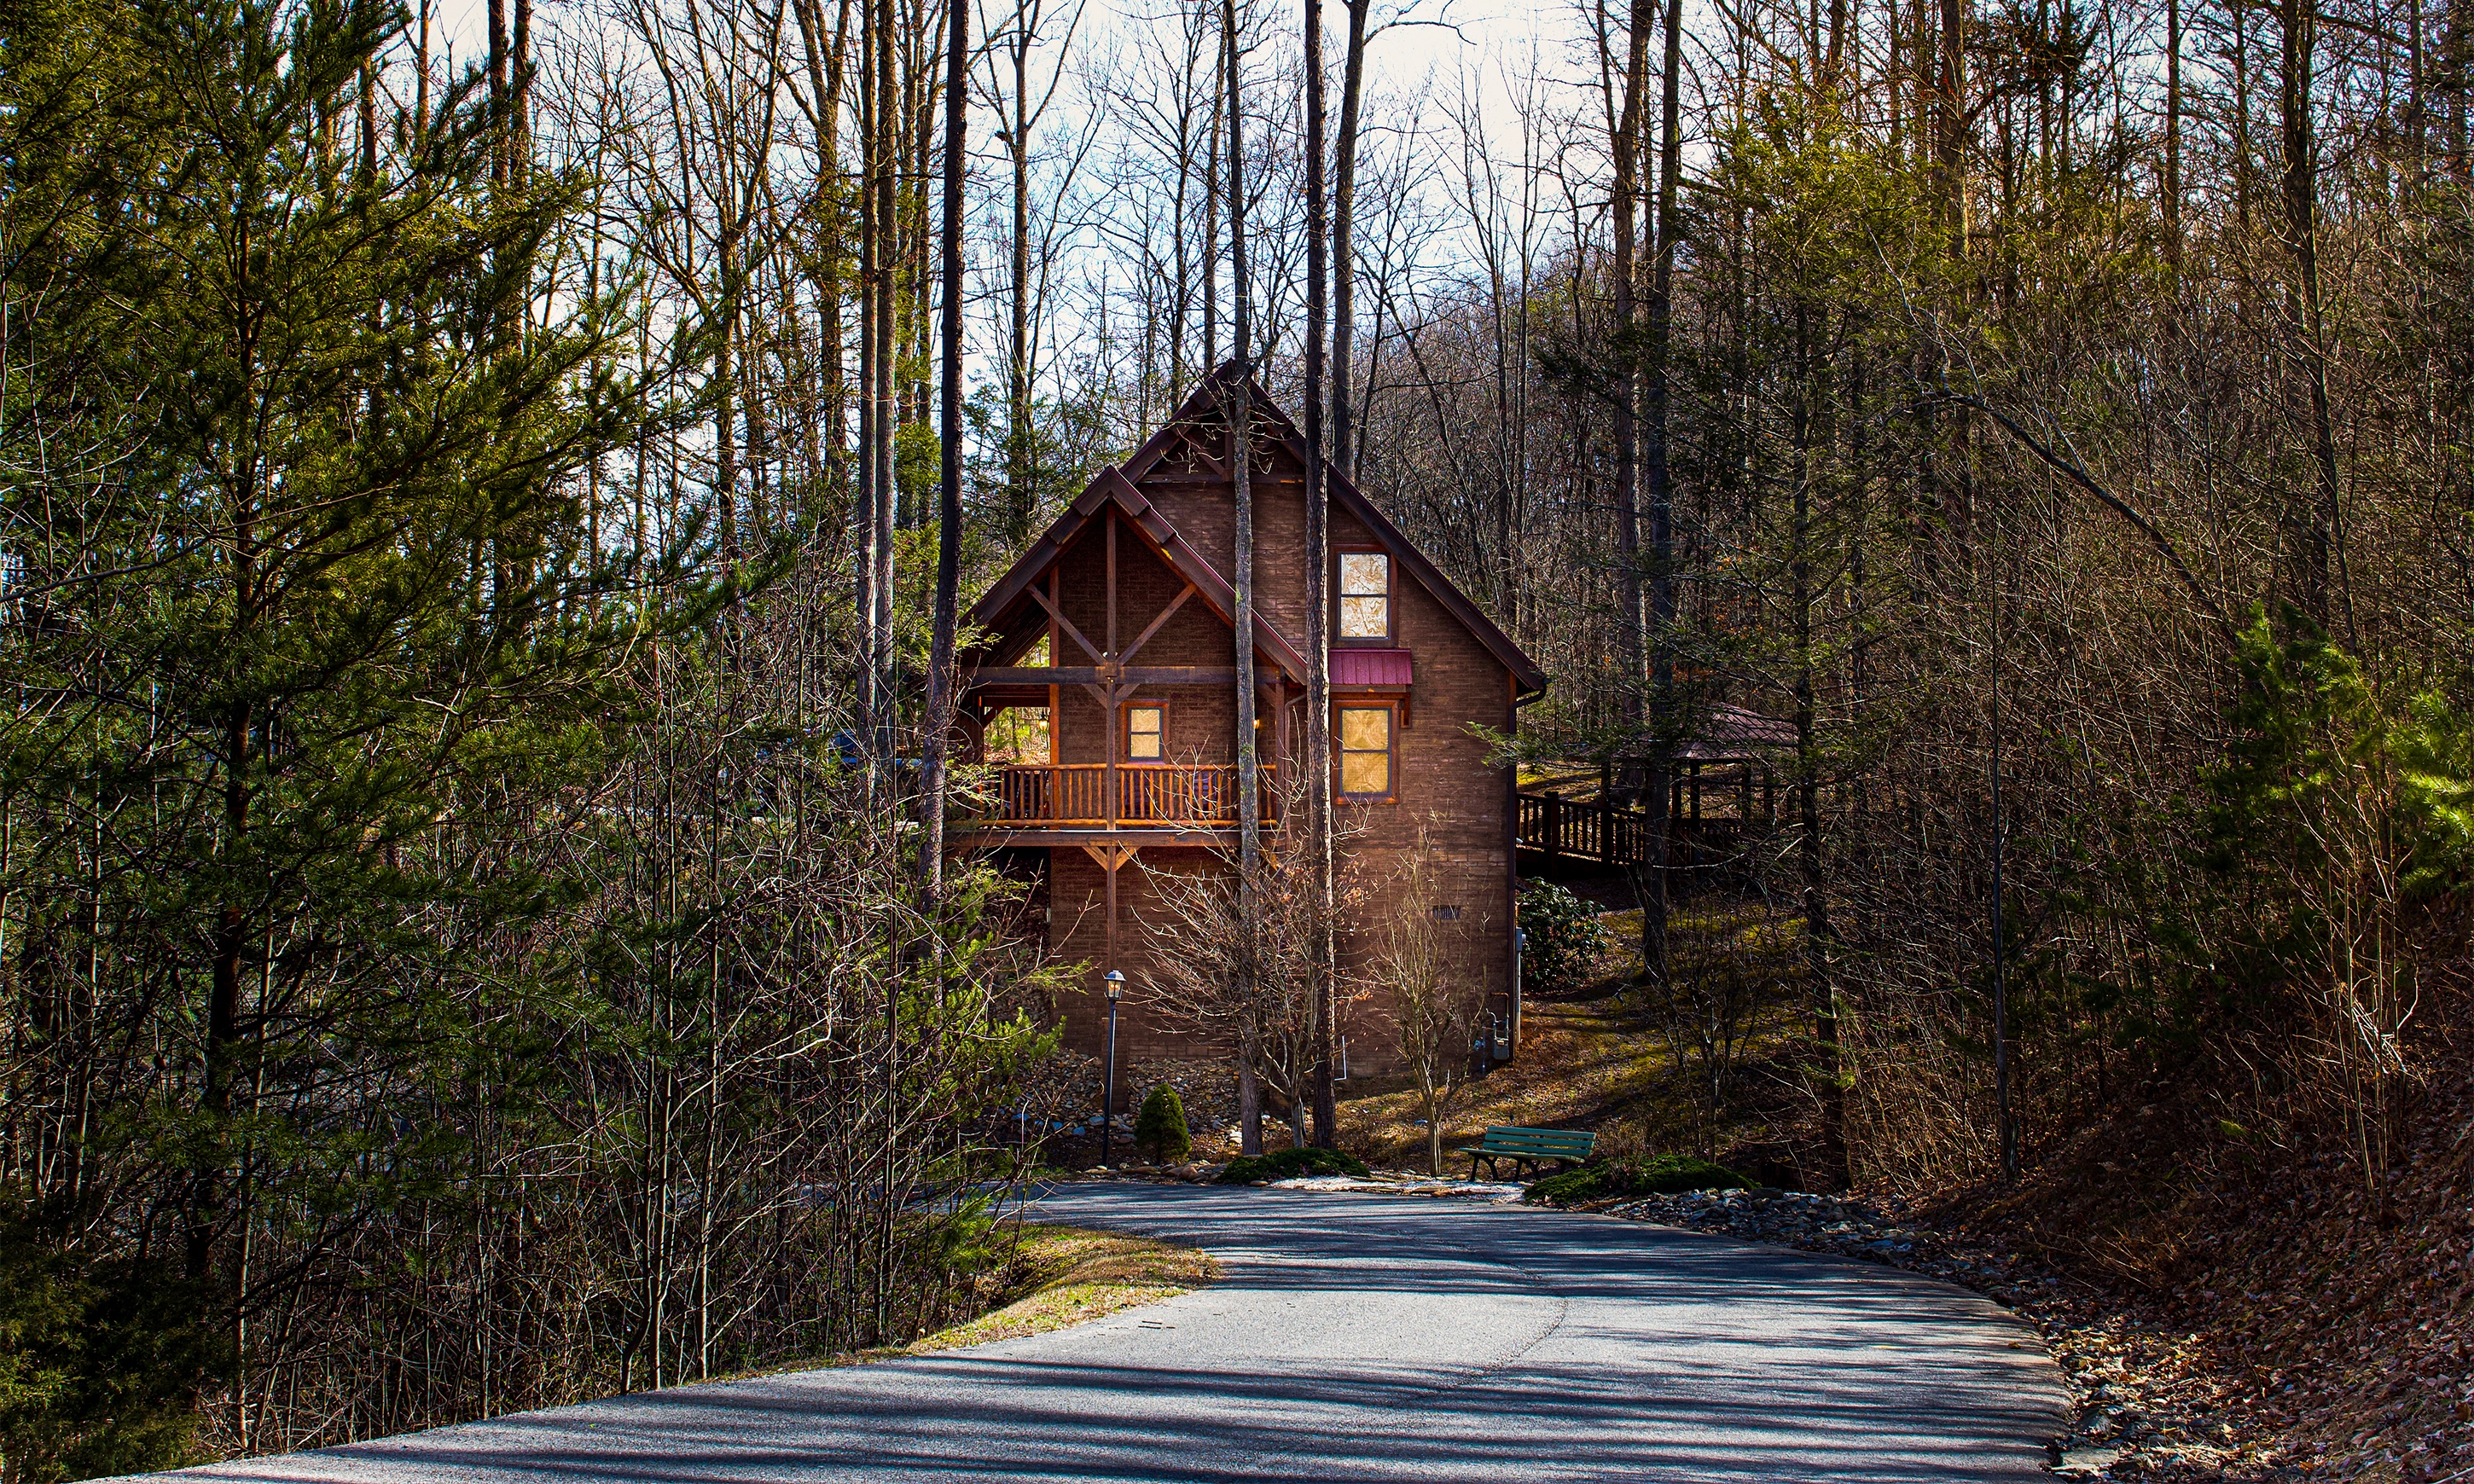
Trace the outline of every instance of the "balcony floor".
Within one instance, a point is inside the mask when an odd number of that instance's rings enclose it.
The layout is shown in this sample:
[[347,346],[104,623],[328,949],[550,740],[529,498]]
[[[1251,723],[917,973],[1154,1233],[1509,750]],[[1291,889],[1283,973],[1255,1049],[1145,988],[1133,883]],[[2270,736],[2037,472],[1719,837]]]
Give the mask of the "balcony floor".
[[[1017,824],[993,827],[966,825],[949,827],[946,838],[949,850],[1017,847],[1064,848],[1107,844],[1140,847],[1228,848],[1238,844],[1239,831],[1233,824],[1225,828],[1127,826],[1112,829],[1079,826],[1046,826]],[[1266,828],[1276,829],[1276,821],[1265,820]]]

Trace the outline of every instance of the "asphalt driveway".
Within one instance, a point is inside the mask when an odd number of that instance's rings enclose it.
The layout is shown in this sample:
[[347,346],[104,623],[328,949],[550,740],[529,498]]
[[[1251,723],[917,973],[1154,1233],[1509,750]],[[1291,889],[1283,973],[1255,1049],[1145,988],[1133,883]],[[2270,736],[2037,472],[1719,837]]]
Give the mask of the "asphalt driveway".
[[189,1471],[201,1478],[375,1484],[707,1484],[802,1480],[1671,1480],[2022,1481],[2039,1478],[2066,1404],[2059,1375],[2035,1335],[1988,1300],[1919,1276],[1606,1218],[1445,1200],[1134,1185],[1069,1187],[1039,1204],[1044,1218],[1171,1236],[1217,1254],[1225,1276],[1218,1285],[1076,1328],[911,1359],[641,1394],[344,1448]]

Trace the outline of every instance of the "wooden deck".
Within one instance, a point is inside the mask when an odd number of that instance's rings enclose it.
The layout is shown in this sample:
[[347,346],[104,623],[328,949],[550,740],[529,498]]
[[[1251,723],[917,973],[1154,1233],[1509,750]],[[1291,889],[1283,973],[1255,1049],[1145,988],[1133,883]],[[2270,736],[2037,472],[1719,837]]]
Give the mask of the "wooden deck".
[[[1577,798],[1557,792],[1564,785],[1587,789],[1587,778],[1576,773],[1569,780],[1526,786],[1518,793],[1516,838],[1520,850],[1534,852],[1548,863],[1569,859],[1615,868],[1644,861],[1654,816],[1636,806],[1606,802],[1603,785]],[[1746,768],[1727,769],[1706,790],[1701,769],[1688,764],[1675,782],[1667,828],[1669,865],[1688,865],[1706,850],[1730,849],[1747,838],[1776,828],[1774,786]]]
[[[996,770],[993,805],[971,820],[968,826],[979,830],[1103,832],[1120,829],[1220,830],[1238,824],[1237,769],[1231,765],[1119,762],[1115,764],[1005,765]],[[1263,819],[1276,818],[1276,767],[1260,767]]]

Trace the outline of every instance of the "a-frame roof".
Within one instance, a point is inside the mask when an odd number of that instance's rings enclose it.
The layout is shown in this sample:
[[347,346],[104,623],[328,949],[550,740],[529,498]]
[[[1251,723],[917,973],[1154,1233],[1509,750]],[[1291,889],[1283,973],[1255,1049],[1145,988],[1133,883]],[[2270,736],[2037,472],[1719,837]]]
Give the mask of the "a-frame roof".
[[[1104,468],[1086,491],[973,607],[969,619],[978,626],[992,627],[1105,506],[1114,502],[1170,564],[1187,579],[1225,622],[1233,622],[1234,597],[1230,585],[1143,495],[1136,485],[1175,446],[1183,429],[1220,419],[1222,397],[1239,372],[1233,360],[1205,376],[1173,417],[1120,467]],[[1322,483],[1331,503],[1355,517],[1394,560],[1510,671],[1521,692],[1534,694],[1546,688],[1548,677],[1326,459]],[[1301,433],[1253,378],[1247,376],[1244,388],[1261,421],[1270,425],[1302,466],[1309,457]],[[1303,682],[1306,665],[1298,649],[1257,612],[1257,646],[1295,681]]]
[[[973,607],[968,618],[975,626],[993,627],[1031,585],[1062,555],[1087,524],[1114,506],[1168,565],[1195,586],[1201,599],[1226,624],[1234,626],[1235,596],[1232,585],[1180,536],[1164,516],[1117,468],[1104,468],[1091,485]],[[1300,653],[1259,610],[1254,614],[1256,646],[1293,683],[1305,684],[1308,667]]]
[[[1331,504],[1348,512],[1367,528],[1378,543],[1509,670],[1524,692],[1535,693],[1544,690],[1550,679],[1391,521],[1325,459],[1322,483]],[[1231,360],[1205,377],[1168,421],[1124,464],[1123,474],[1137,483],[1175,446],[1180,427],[1219,419],[1225,386],[1237,376],[1237,364]],[[1302,467],[1309,457],[1302,433],[1250,375],[1245,389],[1264,421],[1269,422]]]

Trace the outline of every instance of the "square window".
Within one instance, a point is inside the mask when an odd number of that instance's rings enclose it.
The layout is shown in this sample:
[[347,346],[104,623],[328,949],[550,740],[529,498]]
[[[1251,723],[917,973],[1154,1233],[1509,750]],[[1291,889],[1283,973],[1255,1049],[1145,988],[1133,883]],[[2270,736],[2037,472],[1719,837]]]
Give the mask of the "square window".
[[1343,553],[1339,559],[1339,611],[1338,637],[1346,640],[1390,639],[1392,633],[1390,607],[1390,559],[1386,553]]
[[1164,708],[1157,706],[1133,706],[1127,709],[1127,758],[1136,761],[1158,761],[1164,756]]
[[985,758],[992,765],[1048,765],[1053,759],[1050,715],[1046,706],[1009,706],[995,713],[984,730]]
[[1340,793],[1346,798],[1384,799],[1393,794],[1393,711],[1387,706],[1342,706],[1339,711]]

